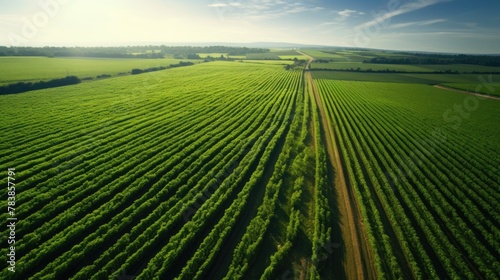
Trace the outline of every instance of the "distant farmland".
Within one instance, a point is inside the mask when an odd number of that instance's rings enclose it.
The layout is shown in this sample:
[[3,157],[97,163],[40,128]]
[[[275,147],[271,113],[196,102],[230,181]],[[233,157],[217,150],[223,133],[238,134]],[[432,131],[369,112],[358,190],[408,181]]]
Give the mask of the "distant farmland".
[[[61,78],[70,75],[76,76],[81,79],[90,78],[95,78],[100,75],[108,75],[115,76],[119,74],[126,74],[136,67],[141,69],[153,67],[166,66],[177,63],[182,60],[174,59],[128,59],[106,58],[59,58],[37,57],[0,57],[0,70],[3,74],[0,78],[0,85],[16,82],[24,82],[44,80],[48,80],[56,78]],[[182,61],[190,61],[185,59]]]
[[[406,58],[414,56],[387,52],[333,49],[297,50],[289,49],[239,55],[233,62],[227,53],[209,52],[183,66],[131,75],[132,70],[180,63],[181,59],[113,59],[0,57],[1,84],[59,78],[70,72],[80,78],[109,74],[113,79],[90,79],[79,84],[0,96],[2,113],[0,163],[6,183],[15,188],[15,210],[0,212],[1,220],[15,216],[15,274],[6,269],[12,265],[4,261],[0,279],[231,279],[495,279],[500,269],[500,213],[498,209],[500,178],[500,101],[493,98],[499,92],[497,67],[459,64],[439,65],[372,64],[362,61],[378,57]],[[3,227],[0,253],[5,256],[13,250],[6,245],[13,229]],[[473,88],[485,96],[461,92]],[[455,89],[441,89],[432,85],[441,85]]]

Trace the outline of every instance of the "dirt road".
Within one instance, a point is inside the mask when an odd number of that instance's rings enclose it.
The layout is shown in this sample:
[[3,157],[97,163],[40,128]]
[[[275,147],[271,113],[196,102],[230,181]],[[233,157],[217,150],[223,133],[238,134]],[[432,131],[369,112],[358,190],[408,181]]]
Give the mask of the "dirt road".
[[500,100],[500,97],[483,94],[476,93],[462,90],[444,86],[442,85],[434,85],[434,87],[450,91],[472,95],[477,96],[482,98],[486,98],[491,99]]
[[[340,228],[345,247],[344,250],[345,253],[343,262],[344,276],[348,279],[376,279],[373,258],[365,229],[362,223],[360,211],[353,191],[347,185],[338,148],[335,142],[335,136],[332,125],[326,115],[319,92],[310,72],[306,71],[304,75],[307,83],[311,85],[312,92],[309,92],[311,98],[318,105],[321,121],[321,125],[325,134],[328,157],[335,170],[335,179],[332,183],[338,196],[338,209],[340,212],[341,221]],[[315,59],[303,53],[302,54],[310,58],[305,69],[310,69],[310,63]]]

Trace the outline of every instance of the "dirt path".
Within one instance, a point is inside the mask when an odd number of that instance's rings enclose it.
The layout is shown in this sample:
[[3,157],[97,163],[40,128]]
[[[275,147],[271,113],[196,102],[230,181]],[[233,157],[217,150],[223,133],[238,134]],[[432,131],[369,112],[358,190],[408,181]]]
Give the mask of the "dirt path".
[[[341,219],[341,223],[340,227],[345,248],[344,249],[345,253],[343,263],[344,274],[347,279],[376,279],[373,258],[365,229],[361,222],[361,216],[354,193],[348,188],[343,169],[340,156],[335,140],[333,129],[326,115],[319,92],[310,72],[306,70],[305,75],[306,82],[311,85],[312,92],[309,92],[312,100],[316,102],[320,112],[321,124],[325,132],[328,156],[332,165],[334,166],[335,174],[333,185],[338,196],[338,208],[340,212]],[[310,63],[315,59],[303,53],[302,54],[310,58],[308,63],[305,69],[310,69]]]
[[500,100],[500,97],[488,95],[476,93],[458,89],[453,88],[441,85],[434,85],[434,87],[450,91],[466,94],[477,96],[483,98],[493,99],[496,100]]

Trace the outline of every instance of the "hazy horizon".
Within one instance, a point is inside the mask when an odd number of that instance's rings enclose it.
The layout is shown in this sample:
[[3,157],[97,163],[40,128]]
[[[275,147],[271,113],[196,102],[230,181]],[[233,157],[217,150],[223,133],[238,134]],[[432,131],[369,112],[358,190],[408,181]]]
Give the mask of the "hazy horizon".
[[188,3],[177,0],[152,0],[140,2],[131,0],[112,0],[101,3],[94,0],[87,1],[67,0],[22,0],[13,2],[0,2],[0,46],[122,46],[148,44],[176,45],[182,43],[198,44],[203,43],[253,44],[257,42],[367,48],[395,50],[477,54],[498,54],[500,43],[500,17],[497,13],[500,9],[500,3],[482,0],[471,3],[465,0],[429,0],[401,1],[397,0],[355,1],[338,0],[334,1],[314,0],[292,1],[279,0],[275,1],[265,0],[242,1],[230,0],[195,0]]

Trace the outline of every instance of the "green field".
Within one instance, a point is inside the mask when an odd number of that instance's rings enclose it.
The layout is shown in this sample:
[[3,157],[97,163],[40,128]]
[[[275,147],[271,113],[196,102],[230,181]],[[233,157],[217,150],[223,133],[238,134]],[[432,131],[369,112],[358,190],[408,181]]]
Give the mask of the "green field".
[[[500,75],[381,73],[311,70],[298,64],[290,71],[292,61],[278,58],[294,55],[295,50],[273,50],[249,60],[208,62],[136,75],[116,75],[137,68],[167,66],[180,60],[50,58],[18,57],[0,58],[3,83],[64,77],[67,70],[80,78],[112,73],[113,79],[96,79],[83,83],[15,94],[1,95],[0,169],[4,170],[4,181],[13,210],[0,212],[0,219],[18,218],[15,234],[15,274],[5,268],[0,271],[0,279],[113,279],[126,277],[142,279],[494,279],[500,268],[500,212],[498,208],[500,179],[500,101],[432,87],[437,84],[463,89],[467,83],[497,93]],[[380,51],[330,50],[305,50],[306,54],[330,59],[365,58],[391,54]],[[7,244],[12,231],[4,226],[0,236],[0,244]],[[8,257],[12,248],[0,245],[0,254]],[[404,69],[420,69],[428,66],[390,65]],[[340,61],[320,65],[343,65]]]
[[345,61],[345,56],[340,54],[336,54],[324,52],[319,50],[301,50],[301,52],[302,52],[317,59],[332,59],[336,60]]
[[405,83],[428,84],[432,85],[437,84],[446,84],[444,85],[459,84],[458,88],[468,87],[469,85],[475,89],[477,87],[481,84],[485,84],[481,88],[481,92],[489,94],[489,91],[497,91],[491,88],[499,86],[497,81],[500,81],[500,75],[474,74],[421,74],[399,73],[381,73],[375,72],[371,73],[361,72],[339,71],[329,71],[313,70],[312,73],[315,79],[321,79],[342,80],[359,81],[385,82],[398,83]]
[[[443,85],[453,88],[470,92],[486,94],[491,95],[500,96],[500,83],[489,80],[490,76],[481,76],[480,79],[474,80],[468,83],[444,83]],[[495,81],[498,81],[500,78],[497,74]]]
[[442,75],[409,74],[380,73],[349,72],[341,71],[312,71],[313,77],[317,79],[345,80],[348,81],[367,81],[380,82],[403,83],[430,84],[438,84],[439,79],[446,78]]
[[366,60],[376,57],[382,56],[389,57],[396,57],[405,56],[382,51],[367,51],[345,50],[335,50],[322,49],[318,50],[303,50],[303,52],[317,59],[331,60],[331,62],[354,63],[361,63]]
[[462,73],[470,73],[474,72],[489,73],[496,73],[500,72],[500,68],[496,67],[472,65],[462,65],[458,64],[450,65],[412,65],[390,64],[379,64],[355,62],[331,62],[327,63],[312,63],[312,69],[322,69],[345,70],[358,70],[365,71],[369,69],[376,71],[383,71],[385,70],[407,72],[421,72],[450,71]]
[[296,55],[279,55],[280,59],[287,60],[294,60],[295,58],[301,60],[307,60],[307,56],[301,55],[302,54],[298,54]]
[[266,65],[286,65],[293,64],[293,61],[285,60],[264,60],[266,59],[261,60],[257,59],[258,60],[239,60],[236,62],[243,63],[257,64]]
[[[0,71],[2,74],[0,78],[0,85],[23,81],[25,82],[30,81],[48,80],[58,78],[66,77],[68,74],[79,77],[80,79],[90,77],[94,78],[98,75],[106,74],[114,76],[120,73],[128,73],[135,68],[143,69],[153,67],[166,66],[179,63],[181,60],[172,59],[119,59],[97,58],[59,58],[37,57],[0,57]],[[182,60],[183,61],[191,61],[189,60]]]
[[445,71],[449,70],[461,72],[461,73],[465,72],[469,72],[469,73],[473,72],[492,73],[496,73],[500,72],[500,67],[485,66],[477,65],[471,65],[456,64],[452,65],[425,65],[424,67],[434,70],[439,71]]
[[407,72],[432,72],[437,70],[428,68],[425,66],[403,65],[383,64],[377,64],[354,62],[331,62],[329,63],[313,63],[312,66],[313,69],[324,69],[347,70],[358,70],[365,71],[370,69],[374,71],[386,71],[384,70]]
[[[500,233],[500,212],[496,206],[499,199],[500,132],[497,128],[500,121],[500,101],[486,100],[420,85],[317,80],[318,87],[327,110],[329,122],[336,128],[336,135],[350,184],[354,188],[374,251],[376,268],[379,274],[389,279],[432,278],[436,279],[453,278],[477,278],[482,275],[493,279],[500,268],[498,249],[500,245],[497,237]],[[465,112],[461,115],[453,111],[454,106],[460,106]]]
[[208,58],[206,57],[216,58],[216,59],[221,57],[221,54],[224,58],[239,59],[246,59],[246,55],[228,55],[228,53],[199,53],[197,54],[201,57],[199,58]]
[[278,55],[279,59],[288,60],[292,60],[296,58],[300,60],[307,60],[307,57],[299,53],[295,50],[291,49],[272,49],[270,53]]
[[280,56],[287,56],[298,55],[297,51],[293,49],[271,49],[270,51]]
[[318,70],[322,69],[327,70],[334,70],[361,71],[388,72],[392,71],[403,72],[449,72],[465,74],[478,74],[500,73],[500,67],[464,64],[447,64],[443,65],[425,64],[412,64],[414,65],[403,64],[366,63],[369,59],[382,57],[389,58],[413,58],[416,56],[409,54],[400,54],[381,51],[360,51],[306,50],[304,52],[317,60],[311,64],[311,68]]
[[269,52],[267,53],[250,53],[246,55],[246,59],[251,60],[279,60],[280,58],[279,54],[274,52]]
[[[229,62],[213,62],[193,66],[14,95],[1,96],[0,111],[9,111],[2,126],[0,165],[2,169],[15,167],[17,214],[23,225],[16,233],[20,236],[17,243],[18,263],[15,274],[2,270],[1,279],[51,278],[108,279],[109,275],[123,271],[143,279],[163,278],[175,275],[188,279],[209,277],[238,279],[237,275],[276,275],[285,271],[290,263],[271,258],[288,252],[299,245],[294,242],[298,233],[311,244],[327,241],[309,222],[314,210],[326,212],[325,205],[315,205],[313,201],[321,194],[310,181],[304,182],[304,176],[314,176],[314,168],[300,168],[308,158],[314,162],[315,154],[305,146],[308,115],[301,86],[301,71],[285,71],[281,65]],[[310,244],[302,251],[294,252],[295,256],[309,257],[312,249]],[[326,216],[315,223],[329,227],[331,220]],[[312,190],[302,190],[300,181],[310,186]]]
[[229,58],[234,59],[246,59],[246,55],[230,55]]
[[220,58],[221,56],[221,55],[225,57],[229,56],[226,54],[228,53],[198,53],[198,55],[202,58],[206,58],[210,56],[210,57],[215,58]]

